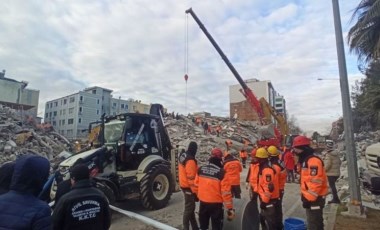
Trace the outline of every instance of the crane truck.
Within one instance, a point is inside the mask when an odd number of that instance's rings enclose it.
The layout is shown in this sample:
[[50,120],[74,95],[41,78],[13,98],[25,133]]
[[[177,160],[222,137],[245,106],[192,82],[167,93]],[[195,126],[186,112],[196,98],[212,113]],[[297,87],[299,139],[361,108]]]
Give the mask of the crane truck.
[[[285,118],[278,114],[273,107],[271,107],[267,101],[262,97],[259,101],[253,92],[248,86],[226,56],[217,43],[210,34],[197,16],[191,8],[190,8],[184,12],[191,15],[196,22],[214,47],[233,74],[241,86],[242,88],[241,92],[246,99],[250,105],[258,115],[261,126],[259,132],[260,136],[261,136],[257,143],[260,146],[268,146],[270,145],[281,146],[283,141],[283,135],[288,135],[288,129],[287,124]],[[278,123],[280,127],[281,131],[276,128],[272,123],[271,114]]]

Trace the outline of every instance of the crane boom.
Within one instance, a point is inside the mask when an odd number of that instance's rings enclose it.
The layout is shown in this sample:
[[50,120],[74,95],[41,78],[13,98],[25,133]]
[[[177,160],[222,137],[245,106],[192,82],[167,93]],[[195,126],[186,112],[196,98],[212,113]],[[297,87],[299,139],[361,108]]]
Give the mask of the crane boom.
[[217,43],[213,38],[199,19],[192,9],[192,7],[185,11],[185,12],[190,14],[194,19],[209,40],[222,58],[237,80],[242,87],[243,90],[243,94],[249,103],[258,114],[261,124],[264,124],[263,117],[264,119],[264,113],[257,98],[250,88],[247,85],[244,81],[226,56]]

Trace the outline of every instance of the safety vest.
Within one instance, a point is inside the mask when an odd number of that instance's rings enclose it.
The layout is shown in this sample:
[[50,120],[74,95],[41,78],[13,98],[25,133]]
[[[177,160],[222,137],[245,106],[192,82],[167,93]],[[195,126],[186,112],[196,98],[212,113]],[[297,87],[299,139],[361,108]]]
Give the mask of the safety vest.
[[305,160],[301,165],[301,181],[300,179],[301,192],[304,198],[311,202],[316,200],[320,196],[326,196],[328,192],[327,177],[324,168],[323,162],[318,156],[312,155],[305,159]]
[[269,203],[271,200],[280,198],[279,197],[279,187],[278,183],[275,179],[275,170],[272,168],[267,164],[261,166],[259,166],[258,191],[258,193],[261,201],[265,203]]
[[240,185],[240,174],[242,171],[242,166],[239,160],[235,158],[230,154],[228,154],[225,159],[223,169],[224,167],[225,175],[225,176],[229,181],[231,185]]
[[224,175],[225,173],[223,169],[212,163],[207,163],[209,164],[199,167],[198,173],[196,177],[195,182],[198,188],[198,192],[197,194],[200,201],[208,203],[224,203],[225,209],[232,209],[233,207],[231,190],[231,186],[228,180]]
[[189,189],[194,193],[196,193],[197,189],[195,184],[194,183],[196,175],[198,169],[197,164],[197,162],[194,157],[186,153],[182,153],[179,157],[178,159],[179,183],[181,188],[184,189]]
[[279,186],[279,190],[284,190],[286,182],[287,175],[285,167],[283,165],[283,161],[282,163],[279,159],[275,159],[278,161],[274,162],[270,162],[271,167],[275,170],[276,174],[276,180],[278,180]]

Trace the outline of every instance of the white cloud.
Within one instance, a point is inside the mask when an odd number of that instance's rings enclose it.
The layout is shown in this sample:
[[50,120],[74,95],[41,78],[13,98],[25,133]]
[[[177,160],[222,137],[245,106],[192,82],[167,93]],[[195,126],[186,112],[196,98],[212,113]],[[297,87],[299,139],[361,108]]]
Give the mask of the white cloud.
[[[130,0],[111,1],[107,0],[90,2],[82,0],[72,1],[31,1],[15,0],[0,3],[0,29],[2,33],[0,37],[0,68],[6,69],[9,77],[30,82],[30,87],[40,89],[40,111],[44,110],[44,102],[56,98],[78,91],[86,87],[96,85],[113,89],[116,97],[139,99],[147,103],[162,103],[171,110],[185,113],[184,55],[186,18],[184,11],[191,6],[234,65],[244,79],[257,77],[263,80],[271,80],[276,90],[286,98],[289,112],[297,117],[299,125],[306,130],[324,131],[341,111],[340,107],[331,104],[340,101],[339,88],[332,82],[318,82],[316,77],[337,78],[338,74],[331,1],[290,0],[286,1],[248,0],[190,1],[164,0],[154,4],[147,0],[134,1]],[[189,71],[187,111],[198,111],[205,110],[217,115],[227,115],[229,109],[228,100],[228,86],[237,82],[210,43],[190,16],[188,20]],[[355,2],[345,2],[341,7],[343,27],[346,33],[351,9],[355,7]],[[356,68],[356,56],[347,56],[350,79],[361,77]]]

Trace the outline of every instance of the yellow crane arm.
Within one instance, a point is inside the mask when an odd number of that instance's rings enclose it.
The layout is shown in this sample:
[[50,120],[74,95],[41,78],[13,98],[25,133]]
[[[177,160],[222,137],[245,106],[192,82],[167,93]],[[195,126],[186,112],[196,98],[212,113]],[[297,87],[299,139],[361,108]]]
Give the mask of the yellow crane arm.
[[282,135],[287,135],[289,134],[289,130],[288,125],[285,118],[280,114],[267,102],[265,98],[261,97],[259,101],[260,101],[261,106],[265,116],[265,119],[267,123],[271,123],[271,117],[272,117],[277,121],[278,125],[279,128]]

